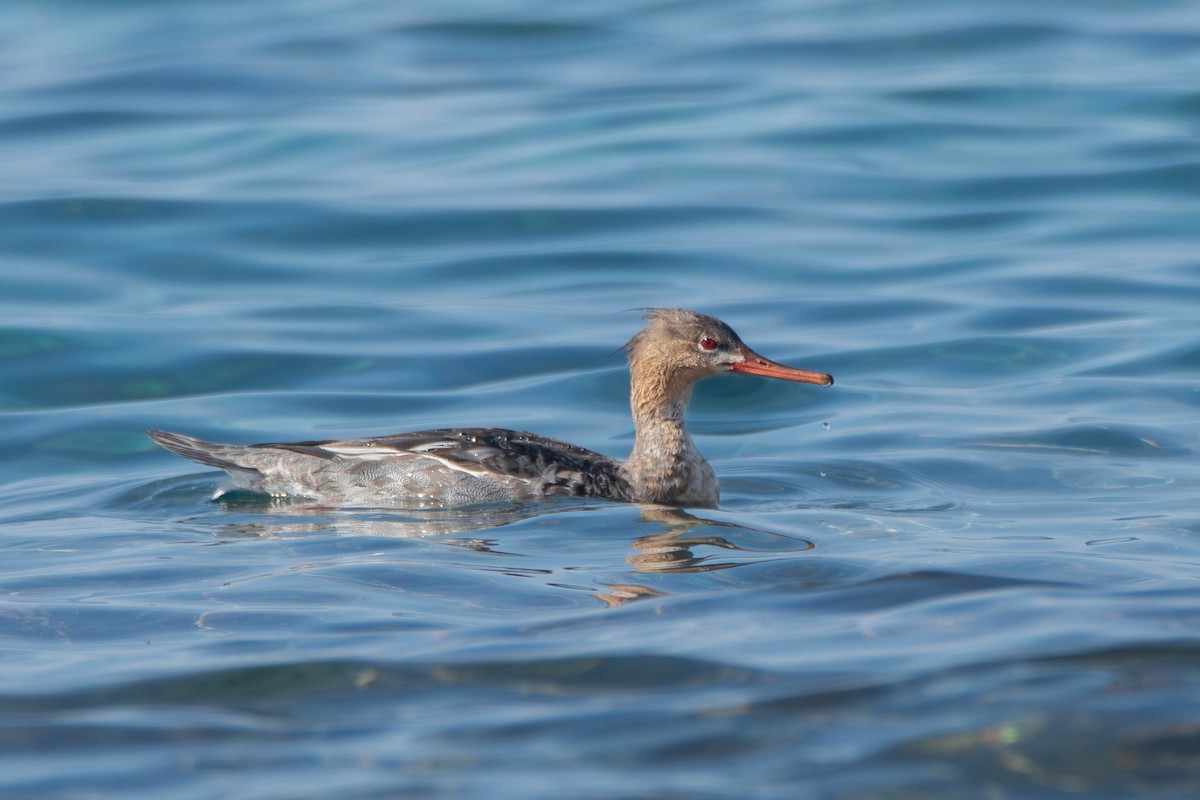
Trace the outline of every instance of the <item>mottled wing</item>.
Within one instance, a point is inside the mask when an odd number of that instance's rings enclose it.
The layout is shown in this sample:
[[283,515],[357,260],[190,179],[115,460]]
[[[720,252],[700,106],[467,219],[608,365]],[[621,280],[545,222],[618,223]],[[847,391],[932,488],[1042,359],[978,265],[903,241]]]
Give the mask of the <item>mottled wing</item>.
[[344,440],[262,444],[255,447],[287,450],[321,458],[367,461],[420,458],[439,464],[444,468],[481,477],[502,476],[527,482],[541,494],[598,497],[621,500],[629,497],[629,487],[619,472],[619,463],[606,456],[571,444],[525,432],[500,429],[465,428],[418,431],[385,436]]

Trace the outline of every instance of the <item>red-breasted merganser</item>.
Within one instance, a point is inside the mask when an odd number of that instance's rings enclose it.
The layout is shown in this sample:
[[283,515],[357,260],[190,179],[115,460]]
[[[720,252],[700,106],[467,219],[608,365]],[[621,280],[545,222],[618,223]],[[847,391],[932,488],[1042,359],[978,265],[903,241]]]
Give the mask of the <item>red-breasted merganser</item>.
[[834,383],[829,374],[792,368],[763,358],[748,347],[729,326],[717,319],[685,309],[644,309],[649,324],[626,345],[631,377],[631,406],[637,435],[630,457],[624,463],[584,448],[525,432],[486,428],[460,428],[422,431],[367,438],[248,445],[217,444],[166,431],[152,430],[149,435],[161,446],[184,457],[227,471],[238,489],[275,496],[299,496],[334,505],[388,505],[407,504],[449,506],[534,500],[566,495],[675,506],[717,507],[720,489],[714,473],[685,430],[684,415],[694,383],[706,377],[728,373],[760,376],[821,385]]

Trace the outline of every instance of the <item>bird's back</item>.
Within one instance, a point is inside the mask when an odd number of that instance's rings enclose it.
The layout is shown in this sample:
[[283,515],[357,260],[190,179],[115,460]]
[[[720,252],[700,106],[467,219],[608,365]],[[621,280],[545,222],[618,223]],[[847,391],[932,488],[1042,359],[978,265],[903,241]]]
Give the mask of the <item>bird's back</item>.
[[187,458],[226,470],[240,489],[274,495],[298,495],[341,504],[408,504],[457,505],[542,499],[557,495],[629,500],[631,492],[615,459],[560,441],[520,431],[478,428],[429,430],[358,439],[272,443],[243,446],[212,443],[166,431],[151,431],[151,437],[165,448]]

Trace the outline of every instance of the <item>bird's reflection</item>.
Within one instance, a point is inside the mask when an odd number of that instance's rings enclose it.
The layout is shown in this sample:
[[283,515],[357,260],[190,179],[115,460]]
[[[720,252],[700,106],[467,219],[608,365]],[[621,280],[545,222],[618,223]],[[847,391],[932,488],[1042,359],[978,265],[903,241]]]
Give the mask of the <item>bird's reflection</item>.
[[593,596],[609,607],[616,607],[626,605],[632,601],[666,596],[665,593],[645,586],[634,584],[616,584],[607,586],[608,592],[595,592]]
[[[235,514],[219,525],[221,533],[228,538],[277,537],[308,533],[343,536],[364,536],[409,539],[449,536],[497,528],[537,516],[546,510],[533,504],[502,504],[457,508],[421,508],[343,509],[254,495],[225,495],[217,503],[226,511]],[[445,543],[481,552],[493,552],[491,540],[464,537],[443,539]],[[565,504],[560,510],[572,510]]]
[[[502,536],[473,536],[469,534],[494,530],[539,516],[614,509],[613,503],[569,502],[494,505],[467,508],[337,509],[289,501],[277,501],[249,495],[229,495],[217,502],[226,516],[219,525],[219,534],[223,539],[288,537],[303,534],[405,538],[440,537],[441,544],[481,554],[505,557],[522,555],[505,549]],[[699,517],[675,507],[640,505],[632,527],[653,526],[653,531],[629,539],[633,552],[624,559],[635,574],[700,573],[728,569],[813,549],[812,541],[727,521]],[[666,594],[660,589],[634,583],[609,584],[593,595],[607,606],[613,607]]]
[[[712,556],[697,556],[693,549],[701,547],[714,547],[728,551],[751,552],[723,536],[702,533],[702,529],[717,528],[729,528],[743,533],[749,531],[770,536],[780,535],[728,522],[702,518],[679,509],[657,506],[642,506],[641,521],[658,523],[663,527],[661,531],[633,539],[632,546],[639,552],[625,559],[639,572],[703,572],[730,568],[761,559],[749,557],[726,561],[712,560]],[[794,552],[812,549],[813,543],[789,537],[789,551]]]
[[[557,514],[611,508],[611,504],[573,503],[510,504],[447,509],[443,508],[383,510],[334,509],[326,507],[257,498],[224,503],[225,511],[257,511],[250,519],[243,514],[220,525],[222,533],[228,538],[273,537],[305,533],[402,538],[448,537],[442,542],[480,552],[504,554],[492,539],[449,536],[498,528],[551,512]],[[656,524],[660,530],[634,538],[630,544],[637,552],[625,560],[641,572],[696,572],[735,567],[747,561],[712,561],[710,556],[696,556],[692,548],[709,547],[746,553],[754,552],[708,530],[722,527],[741,534],[749,532],[774,538],[784,535],[730,522],[703,518],[674,507],[640,505],[638,524]],[[787,535],[789,553],[812,549],[812,542]]]

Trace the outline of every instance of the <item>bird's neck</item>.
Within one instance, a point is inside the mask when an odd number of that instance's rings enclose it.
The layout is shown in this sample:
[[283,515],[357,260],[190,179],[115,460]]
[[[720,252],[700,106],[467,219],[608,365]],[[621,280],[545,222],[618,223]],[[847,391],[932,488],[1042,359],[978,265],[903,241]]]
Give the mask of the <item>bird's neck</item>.
[[631,455],[621,468],[638,501],[671,505],[716,506],[719,496],[716,479],[710,467],[685,430],[684,413],[691,394],[692,381],[639,369],[637,364],[632,366],[631,406],[634,418],[636,437]]

